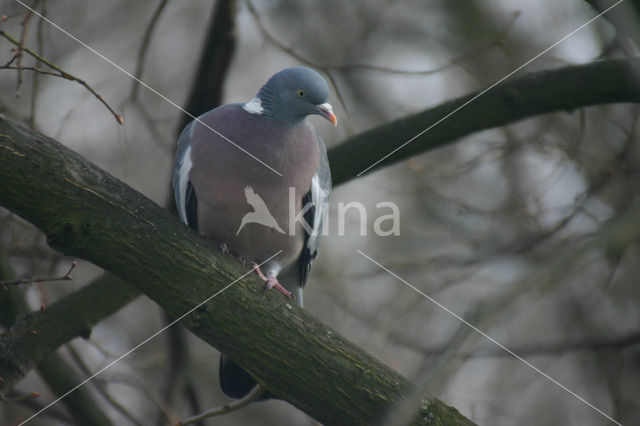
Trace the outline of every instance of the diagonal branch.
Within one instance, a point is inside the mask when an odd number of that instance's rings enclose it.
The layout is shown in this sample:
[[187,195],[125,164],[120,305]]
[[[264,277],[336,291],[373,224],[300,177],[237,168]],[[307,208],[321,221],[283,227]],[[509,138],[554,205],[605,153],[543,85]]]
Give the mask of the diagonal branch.
[[[59,251],[86,259],[130,282],[176,318],[227,286],[248,271],[233,259],[222,257],[210,244],[151,201],[57,142],[0,117],[0,204],[33,223],[47,235],[49,245]],[[253,375],[270,393],[284,399],[324,424],[372,424],[397,401],[416,388],[406,379],[315,319],[304,310],[288,303],[276,294],[263,291],[263,283],[251,274],[182,320],[183,325],[202,339],[227,354]],[[414,423],[471,424],[467,419],[435,398],[424,396]],[[11,364],[23,354],[9,348],[11,356],[0,355],[0,376],[11,374]],[[39,333],[35,338],[47,338]],[[58,324],[48,323],[50,329]]]
[[478,95],[478,91],[415,114],[392,121],[353,136],[329,151],[332,176],[335,185],[343,183],[356,177],[363,171],[393,151],[399,149],[365,172],[371,172],[433,149],[450,144],[460,138],[480,131],[509,124],[538,115],[562,111],[572,111],[578,108],[601,104],[629,102],[640,102],[640,61],[612,60],[537,72],[502,83],[459,110],[454,114],[400,149],[398,148],[436,122]]
[[69,295],[42,311],[35,312],[20,318],[0,340],[0,391],[8,389],[30,371],[49,354],[65,343],[76,337],[87,337],[95,324],[116,311],[139,295],[139,291],[110,274],[103,274],[91,284]]

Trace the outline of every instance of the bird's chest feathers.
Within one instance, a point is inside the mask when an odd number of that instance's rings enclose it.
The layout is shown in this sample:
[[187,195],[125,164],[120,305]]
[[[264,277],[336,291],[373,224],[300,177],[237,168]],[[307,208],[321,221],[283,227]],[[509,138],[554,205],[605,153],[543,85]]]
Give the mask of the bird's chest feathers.
[[195,168],[201,172],[191,176],[199,202],[205,203],[222,215],[234,206],[244,206],[248,209],[253,208],[246,202],[245,191],[249,186],[266,205],[274,217],[285,226],[292,207],[297,211],[301,208],[301,200],[310,189],[313,176],[317,173],[319,165],[319,145],[314,129],[305,122],[298,126],[280,126],[276,123],[263,126],[236,126],[237,131],[225,134],[239,147],[230,146],[230,142],[217,137],[199,138],[195,141],[191,155]]
[[312,129],[304,124],[296,127],[281,129],[272,133],[270,137],[261,138],[260,146],[255,150],[264,157],[258,157],[285,176],[282,176],[289,180],[294,180],[302,176],[308,176],[309,180],[314,175],[318,168],[319,160],[319,152],[317,139]]

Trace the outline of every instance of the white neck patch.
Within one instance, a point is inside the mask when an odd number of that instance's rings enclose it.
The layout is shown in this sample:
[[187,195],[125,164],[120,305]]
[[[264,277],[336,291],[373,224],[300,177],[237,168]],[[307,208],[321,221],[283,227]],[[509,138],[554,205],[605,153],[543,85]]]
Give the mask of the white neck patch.
[[250,101],[244,104],[243,104],[242,108],[249,113],[258,115],[262,114],[264,110],[262,106],[261,105],[261,100],[257,97],[256,97]]

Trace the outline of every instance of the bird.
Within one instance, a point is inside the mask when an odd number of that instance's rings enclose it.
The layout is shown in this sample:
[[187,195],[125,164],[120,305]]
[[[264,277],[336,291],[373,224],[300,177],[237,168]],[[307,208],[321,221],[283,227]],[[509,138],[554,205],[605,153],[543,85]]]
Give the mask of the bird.
[[[173,185],[176,205],[181,220],[216,246],[251,264],[258,276],[265,281],[267,290],[273,288],[303,307],[303,289],[309,277],[311,266],[318,253],[318,246],[331,190],[331,176],[325,143],[307,117],[317,114],[337,126],[337,118],[329,101],[329,87],[321,74],[307,67],[290,67],[275,73],[260,88],[254,98],[247,102],[225,104],[207,112],[187,124],[179,136],[174,164]],[[233,398],[244,398],[258,384],[245,370],[225,355],[221,353],[219,371],[222,392]],[[255,222],[253,214],[269,213],[265,224],[263,215]]]
[[240,226],[236,232],[236,236],[238,235],[244,226],[248,223],[259,223],[265,226],[273,228],[281,233],[285,233],[271,214],[265,203],[259,195],[255,193],[252,187],[248,186],[245,189],[245,194],[247,201],[247,203],[253,207],[253,211],[246,213],[242,219]]

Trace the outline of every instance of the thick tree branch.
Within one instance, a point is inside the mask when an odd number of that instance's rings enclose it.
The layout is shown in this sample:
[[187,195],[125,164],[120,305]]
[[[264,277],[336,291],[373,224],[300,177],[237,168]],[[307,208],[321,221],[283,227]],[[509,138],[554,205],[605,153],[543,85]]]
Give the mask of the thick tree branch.
[[[175,317],[179,317],[248,271],[234,260],[223,257],[212,249],[209,243],[192,232],[163,209],[52,139],[37,134],[2,118],[0,127],[0,203],[40,228],[47,236],[49,244],[57,250],[83,258],[117,274],[137,287]],[[198,336],[227,354],[251,373],[271,393],[286,400],[325,424],[370,424],[414,388],[406,379],[361,350],[336,332],[320,323],[303,310],[286,302],[280,295],[263,291],[263,283],[250,274],[186,317],[182,323]],[[425,397],[414,423],[470,424],[456,410],[433,398]],[[12,356],[2,359],[2,364],[15,362],[23,353],[12,351]],[[60,324],[49,323],[52,329]]]
[[24,316],[13,325],[7,334],[0,338],[0,392],[8,389],[25,375],[49,354],[63,344],[76,337],[82,336],[87,337],[95,324],[116,311],[139,295],[139,291],[110,274],[103,274],[91,284],[65,297],[44,310]]
[[[368,170],[368,173],[430,150],[449,144],[460,138],[476,132],[505,125],[538,115],[560,111],[570,111],[583,107],[600,104],[628,102],[640,102],[640,61],[612,60],[537,72],[504,82],[485,93]],[[479,94],[479,91],[445,103],[425,111],[378,126],[348,139],[328,152],[334,185],[348,181],[411,139]]]

